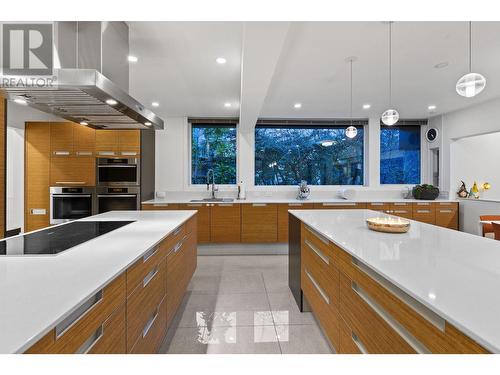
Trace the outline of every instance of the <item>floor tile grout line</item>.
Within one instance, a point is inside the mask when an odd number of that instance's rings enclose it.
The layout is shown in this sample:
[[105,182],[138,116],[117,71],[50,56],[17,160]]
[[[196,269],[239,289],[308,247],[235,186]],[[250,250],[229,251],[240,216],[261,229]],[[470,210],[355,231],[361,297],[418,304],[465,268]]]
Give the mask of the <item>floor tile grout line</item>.
[[271,312],[271,316],[276,337],[277,342],[280,352],[280,354],[283,354],[280,341],[274,316],[270,300],[269,295],[265,282],[265,280],[263,272],[260,272],[261,276],[264,287],[264,289],[266,293],[266,297],[268,301],[269,307],[269,311]]

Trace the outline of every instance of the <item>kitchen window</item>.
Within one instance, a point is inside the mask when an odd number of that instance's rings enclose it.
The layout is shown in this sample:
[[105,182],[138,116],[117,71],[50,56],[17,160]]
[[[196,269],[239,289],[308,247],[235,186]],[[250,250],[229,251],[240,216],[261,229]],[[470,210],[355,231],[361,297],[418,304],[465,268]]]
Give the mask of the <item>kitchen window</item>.
[[207,184],[206,174],[211,168],[214,172],[215,180],[216,184],[236,184],[236,151],[237,147],[236,136],[236,124],[196,123],[191,123],[191,184]]
[[421,180],[421,129],[420,125],[402,125],[400,126],[381,126],[380,139],[380,184],[419,184]]
[[364,121],[356,121],[357,135],[353,138],[346,137],[345,130],[351,124],[344,121],[283,121],[287,124],[271,123],[261,121],[256,125],[255,134],[255,185],[297,185],[303,180],[312,185],[364,185]]

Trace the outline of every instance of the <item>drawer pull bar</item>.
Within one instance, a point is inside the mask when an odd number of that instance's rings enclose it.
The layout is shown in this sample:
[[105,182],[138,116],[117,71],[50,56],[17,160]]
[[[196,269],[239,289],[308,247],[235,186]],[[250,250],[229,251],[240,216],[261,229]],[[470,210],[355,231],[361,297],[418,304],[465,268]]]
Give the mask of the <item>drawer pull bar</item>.
[[406,206],[410,204],[408,203],[397,202],[393,203],[395,206]]
[[57,156],[66,156],[70,155],[70,152],[68,151],[54,151],[53,154]]
[[422,354],[428,354],[431,352],[419,341],[404,327],[391,316],[380,306],[367,294],[358,286],[356,282],[352,281],[351,286],[355,293],[378,314],[381,318],[409,344],[417,353]]
[[398,214],[404,213],[408,213],[408,211],[406,210],[395,210],[392,212],[396,213],[400,213]]
[[76,352],[75,354],[85,354],[89,353],[96,344],[100,341],[104,334],[104,324],[102,324],[82,345]]
[[441,331],[444,332],[445,328],[445,320],[441,317],[406,293],[389,282],[384,278],[378,274],[356,259],[352,257],[352,262],[357,268],[390,292],[402,301]]
[[253,203],[252,206],[255,207],[264,207],[268,205],[264,203],[263,203]]
[[306,228],[309,232],[320,240],[327,245],[329,245],[329,240],[322,235],[317,232],[313,229],[309,227],[306,227]]
[[329,264],[329,258],[320,250],[310,242],[307,240],[305,240],[305,244],[318,256],[322,259],[322,261],[326,263],[327,264]]
[[323,206],[356,206],[357,204],[358,203],[354,203],[344,202],[346,203],[342,202],[344,203],[322,203]]
[[371,206],[382,206],[386,203],[370,203]]
[[452,210],[439,210],[440,213],[451,213],[454,211]]
[[301,203],[289,203],[288,206],[293,207],[303,206],[303,204]]
[[91,156],[92,154],[92,152],[90,151],[78,151],[76,154],[79,156]]
[[158,273],[158,266],[156,266],[153,270],[149,272],[143,280],[143,287],[146,287],[149,283]]
[[196,203],[198,204],[187,204],[188,207],[202,207],[202,204],[200,203]]
[[368,351],[367,351],[365,346],[362,343],[358,336],[353,332],[351,332],[351,337],[354,343],[357,347],[359,351],[363,354],[368,354]]
[[173,231],[173,236],[175,236],[181,232],[182,228],[182,226],[177,228],[176,228],[174,232]]
[[233,204],[231,203],[226,203],[222,204],[218,204],[219,207],[233,207]]
[[328,296],[320,286],[306,268],[305,271],[305,272],[308,277],[314,286],[320,294],[327,304],[330,304],[330,300]]
[[158,247],[155,247],[147,252],[143,257],[143,263],[145,263],[153,256],[157,253],[158,249]]
[[102,301],[103,297],[103,291],[101,290],[89,298],[79,307],[61,322],[57,325],[55,329],[56,335],[56,339],[62,336],[66,331],[80,320],[88,312],[96,306]]
[[417,206],[428,206],[431,204],[427,202],[423,202],[421,203],[416,203]]
[[429,210],[417,210],[417,213],[431,213],[431,211]]
[[145,326],[142,333],[142,337],[145,338],[150,330],[152,326],[157,318],[159,314],[159,310],[158,307],[155,311],[155,312]]
[[173,250],[174,253],[177,253],[182,247],[183,243],[187,236],[184,236],[183,239],[176,244]]

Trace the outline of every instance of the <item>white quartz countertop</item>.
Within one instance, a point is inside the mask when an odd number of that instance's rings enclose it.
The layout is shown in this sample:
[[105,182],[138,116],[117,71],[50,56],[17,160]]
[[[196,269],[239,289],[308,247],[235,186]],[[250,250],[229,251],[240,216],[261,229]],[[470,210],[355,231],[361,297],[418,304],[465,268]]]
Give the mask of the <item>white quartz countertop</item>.
[[197,212],[187,211],[115,211],[82,219],[80,221],[131,220],[135,222],[120,228],[58,254],[43,256],[0,256],[0,353],[10,353],[23,352],[77,308],[81,303],[101,289],[131,265],[146,252]]
[[220,203],[224,204],[231,203],[245,204],[260,203],[280,203],[284,204],[291,203],[336,203],[341,204],[358,203],[375,202],[400,203],[407,202],[405,203],[420,202],[459,202],[456,200],[439,199],[433,200],[427,200],[405,199],[402,198],[398,199],[362,199],[350,200],[338,198],[312,198],[304,200],[301,200],[290,198],[257,197],[259,198],[250,198],[243,200],[239,200],[235,199],[229,202],[212,202],[208,201],[204,202],[195,202],[191,201],[192,198],[157,198],[142,202],[142,204],[188,204],[211,203]]
[[492,352],[500,353],[500,297],[498,293],[500,286],[500,242],[493,240],[428,224],[412,221],[409,232],[402,234],[391,234],[372,231],[367,228],[365,220],[371,217],[388,216],[369,210],[289,210],[290,213],[397,286]]

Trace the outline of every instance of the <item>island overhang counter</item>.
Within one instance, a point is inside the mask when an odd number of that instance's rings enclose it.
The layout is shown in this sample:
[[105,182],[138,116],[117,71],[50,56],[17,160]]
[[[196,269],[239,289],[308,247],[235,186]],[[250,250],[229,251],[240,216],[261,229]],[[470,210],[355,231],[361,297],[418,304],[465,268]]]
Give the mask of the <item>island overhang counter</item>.
[[382,233],[368,229],[365,219],[390,216],[370,210],[289,210],[289,286],[301,311],[311,309],[334,349],[341,353],[471,353],[500,352],[500,298],[497,293],[500,283],[500,245],[496,241],[423,223],[412,221],[408,233]]

